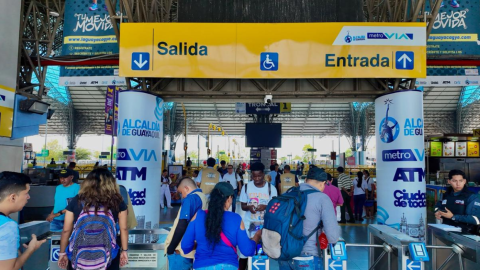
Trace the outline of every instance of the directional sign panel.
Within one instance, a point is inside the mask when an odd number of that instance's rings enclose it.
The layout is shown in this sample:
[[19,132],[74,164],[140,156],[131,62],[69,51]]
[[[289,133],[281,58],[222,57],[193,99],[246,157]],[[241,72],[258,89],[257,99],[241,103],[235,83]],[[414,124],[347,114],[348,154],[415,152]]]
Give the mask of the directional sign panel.
[[343,266],[343,262],[341,261],[337,261],[330,259],[328,261],[328,270],[342,270]]
[[236,113],[245,114],[269,114],[290,113],[291,111],[291,103],[273,103],[269,104],[261,103],[245,103],[237,102],[235,111]]
[[395,63],[396,69],[403,70],[413,70],[414,68],[414,52],[410,51],[397,51],[395,55],[396,55],[395,59],[396,59]]
[[[129,77],[211,78],[237,78],[241,79],[258,78],[264,79],[305,78],[426,78],[426,23],[240,23],[123,23],[120,29],[121,36],[126,38],[120,39],[120,76]],[[410,51],[403,51],[406,47]]]
[[406,264],[406,269],[409,270],[422,270],[422,262],[418,261],[414,261],[407,259]]
[[268,257],[266,256],[253,256],[251,260],[252,264],[251,270],[268,270]]

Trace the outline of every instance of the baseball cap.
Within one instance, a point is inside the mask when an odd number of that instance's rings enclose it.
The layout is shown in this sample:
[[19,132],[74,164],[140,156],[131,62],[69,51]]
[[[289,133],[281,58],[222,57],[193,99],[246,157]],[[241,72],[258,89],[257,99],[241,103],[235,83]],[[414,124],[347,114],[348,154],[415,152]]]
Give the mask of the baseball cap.
[[61,178],[65,178],[73,175],[74,174],[72,170],[70,169],[62,169],[64,170],[60,171],[59,175]]
[[308,171],[307,178],[308,179],[319,181],[327,181],[327,175],[323,169],[314,166]]
[[216,184],[214,188],[215,189],[219,190],[224,196],[229,197],[227,196],[231,196],[234,194],[234,190],[232,186],[229,182],[220,182]]

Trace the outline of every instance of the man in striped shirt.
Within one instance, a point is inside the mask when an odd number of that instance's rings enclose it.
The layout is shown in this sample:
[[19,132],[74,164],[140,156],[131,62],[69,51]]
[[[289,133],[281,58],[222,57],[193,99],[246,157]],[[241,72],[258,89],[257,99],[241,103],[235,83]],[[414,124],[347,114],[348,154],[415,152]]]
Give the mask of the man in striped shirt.
[[342,206],[341,207],[341,218],[340,223],[346,223],[345,212],[345,208],[346,206],[350,219],[347,221],[350,223],[355,223],[355,221],[350,203],[351,203],[352,191],[351,189],[352,185],[352,181],[348,175],[344,173],[344,168],[340,166],[336,169],[339,173],[338,182],[338,187],[341,191],[344,202]]

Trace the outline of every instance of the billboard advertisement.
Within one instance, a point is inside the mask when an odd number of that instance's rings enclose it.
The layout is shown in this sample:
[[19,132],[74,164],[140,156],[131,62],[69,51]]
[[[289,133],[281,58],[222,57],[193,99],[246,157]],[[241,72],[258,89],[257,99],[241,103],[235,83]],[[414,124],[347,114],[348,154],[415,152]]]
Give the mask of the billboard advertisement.
[[[101,55],[105,55],[118,54],[119,50],[116,36],[113,29],[108,11],[103,0],[97,0],[95,5],[90,1],[66,0],[65,7],[63,34],[62,56],[68,56],[95,57]],[[60,73],[59,86],[76,86],[125,85],[125,79],[118,76],[118,66],[61,66]]]
[[426,27],[424,23],[246,23],[123,23],[120,31],[122,36],[130,37],[120,40],[120,75],[127,77],[217,78],[373,78],[424,78],[426,74]]
[[[420,241],[426,241],[426,201],[424,136],[423,111],[423,93],[418,90],[406,90],[384,95],[375,100],[375,122],[377,153],[377,197],[378,211],[377,220],[378,224],[384,224],[392,227]],[[406,103],[409,109],[405,110]]]
[[[480,0],[473,0],[465,1],[460,0],[456,1],[443,1],[439,12],[434,21],[432,31],[427,42],[427,53],[428,59],[442,58],[443,59],[453,59],[460,58],[464,59],[473,58],[477,58],[480,53],[480,41],[478,36],[480,33]],[[427,68],[427,79],[419,79],[416,86],[462,86],[477,85],[480,80],[479,71],[479,67],[475,66],[432,66]],[[427,15],[431,10],[431,1],[425,1],[425,8]],[[460,79],[456,76],[467,76]]]
[[118,94],[121,89],[117,86],[108,86],[107,88],[105,106],[105,134],[110,135],[117,136],[118,124]]
[[[160,209],[160,191],[159,178],[161,174],[162,162],[163,124],[163,99],[145,92],[133,91],[122,91],[118,93],[119,99],[119,127],[117,149],[117,160],[116,177],[119,184],[125,186],[131,198],[138,224],[137,229],[158,229]],[[137,243],[150,242],[154,240],[152,235],[136,235],[134,242]]]

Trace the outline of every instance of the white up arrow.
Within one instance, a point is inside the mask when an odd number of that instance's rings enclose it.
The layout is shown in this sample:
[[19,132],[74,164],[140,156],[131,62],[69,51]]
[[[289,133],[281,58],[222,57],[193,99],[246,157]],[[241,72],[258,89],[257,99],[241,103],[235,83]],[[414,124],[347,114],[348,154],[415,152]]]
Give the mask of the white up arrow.
[[141,69],[144,65],[148,63],[148,60],[142,61],[143,60],[143,56],[141,53],[139,56],[139,61],[135,60],[134,61],[135,64]]
[[410,62],[412,62],[412,58],[411,60],[407,55],[407,54],[404,53],[397,61],[400,62],[404,61],[403,62],[403,68],[406,68],[407,61]]

